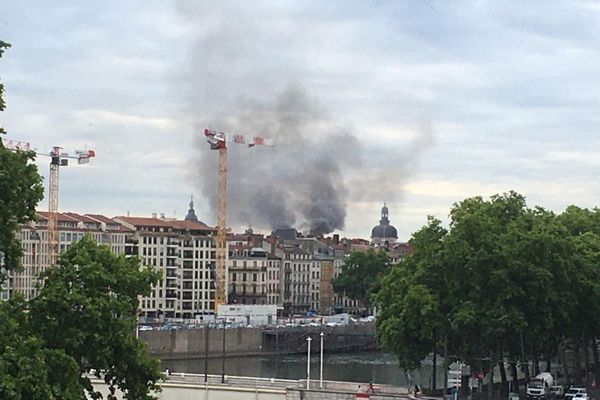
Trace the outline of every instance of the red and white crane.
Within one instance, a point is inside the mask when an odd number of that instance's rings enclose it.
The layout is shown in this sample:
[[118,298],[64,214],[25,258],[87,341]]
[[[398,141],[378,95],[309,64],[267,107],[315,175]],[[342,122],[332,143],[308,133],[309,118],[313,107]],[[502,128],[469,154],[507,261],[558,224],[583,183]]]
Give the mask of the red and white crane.
[[[206,140],[210,145],[211,150],[215,150],[219,152],[217,211],[216,264],[215,291],[215,306],[214,311],[217,312],[218,305],[227,303],[226,276],[227,272],[226,263],[226,224],[227,202],[227,152],[228,136],[223,132],[205,128],[204,133]],[[250,137],[243,134],[235,134],[230,136],[232,142],[236,144],[245,144],[249,147],[258,146],[272,146],[273,142],[269,139],[259,136]]]
[[82,164],[89,163],[90,159],[96,156],[94,150],[77,150],[72,154],[61,152],[62,148],[57,146],[53,147],[52,151],[48,153],[39,152],[32,149],[30,143],[7,139],[2,139],[3,146],[8,149],[14,151],[34,151],[38,155],[51,157],[50,167],[48,197],[48,209],[49,213],[48,226],[48,245],[49,265],[54,265],[57,257],[59,248],[58,235],[58,205],[59,173],[60,167],[68,166],[69,160],[77,160],[78,164]]

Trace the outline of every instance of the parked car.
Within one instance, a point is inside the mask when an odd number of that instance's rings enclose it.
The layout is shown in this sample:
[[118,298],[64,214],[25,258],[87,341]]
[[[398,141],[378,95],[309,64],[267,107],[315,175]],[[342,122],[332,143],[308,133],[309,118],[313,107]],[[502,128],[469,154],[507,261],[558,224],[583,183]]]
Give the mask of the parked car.
[[580,387],[575,387],[576,386],[569,388],[569,389],[565,394],[565,400],[574,400],[575,396],[581,393],[583,393],[587,395],[587,391],[586,388]]
[[573,397],[573,400],[589,400],[589,396],[588,396],[587,392],[578,392],[580,393],[576,393]]
[[549,389],[553,386],[554,380],[551,374],[547,372],[542,372],[529,380],[527,384],[526,391],[526,396],[528,400],[543,400],[554,399],[554,393]]

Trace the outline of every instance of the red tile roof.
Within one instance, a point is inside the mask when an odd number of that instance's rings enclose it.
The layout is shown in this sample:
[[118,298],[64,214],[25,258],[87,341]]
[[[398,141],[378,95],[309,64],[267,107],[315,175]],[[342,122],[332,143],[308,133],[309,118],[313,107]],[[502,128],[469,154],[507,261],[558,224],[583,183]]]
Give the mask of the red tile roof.
[[92,214],[86,213],[85,216],[89,217],[97,221],[102,222],[106,224],[117,224],[119,223],[103,215],[97,214]]
[[82,222],[94,223],[98,224],[100,222],[96,220],[89,217],[85,215],[80,215],[75,213],[67,212],[65,213],[63,213],[63,214]]
[[[75,218],[64,213],[56,213],[58,214],[57,219],[58,221],[69,222],[78,222],[79,220]],[[48,220],[49,218],[49,212],[43,211],[36,211],[37,216],[44,220]]]
[[118,216],[114,218],[127,222],[132,225],[137,226],[166,227],[168,227],[179,230],[205,230],[214,231],[215,229],[204,224],[196,222],[183,220],[165,220],[157,218],[137,217]]
[[[82,215],[70,212],[66,212],[64,213],[57,213],[57,220],[60,222],[83,222],[99,224],[103,222],[110,225],[117,225],[117,227],[107,230],[112,231],[131,231],[131,230],[105,216],[96,214],[88,214]],[[41,220],[49,220],[49,212],[45,211],[36,211],[36,219]],[[75,229],[83,231],[90,231],[88,230],[100,231],[100,229],[81,228],[75,227],[70,227],[71,230]],[[66,227],[59,227],[59,229],[63,229]]]

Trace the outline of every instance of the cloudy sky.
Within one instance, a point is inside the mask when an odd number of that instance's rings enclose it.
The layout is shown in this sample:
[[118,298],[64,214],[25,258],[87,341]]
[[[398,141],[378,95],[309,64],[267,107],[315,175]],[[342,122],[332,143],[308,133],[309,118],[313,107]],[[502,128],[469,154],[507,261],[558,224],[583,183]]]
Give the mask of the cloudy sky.
[[[6,87],[7,109],[0,117],[11,138],[28,141],[41,152],[59,144],[66,151],[89,147],[98,154],[91,164],[61,169],[60,210],[145,216],[155,212],[182,217],[193,192],[199,218],[212,225],[215,221],[212,199],[216,160],[201,137],[204,126],[279,139],[284,153],[263,149],[248,155],[248,149],[230,149],[230,176],[253,177],[238,184],[277,187],[288,179],[299,183],[302,171],[320,172],[306,166],[317,163],[304,149],[317,149],[320,155],[332,154],[333,187],[345,214],[343,235],[368,237],[385,200],[402,241],[424,224],[429,213],[444,219],[453,203],[473,194],[487,196],[513,189],[527,196],[530,205],[540,205],[560,212],[569,203],[592,208],[600,203],[600,136],[600,5],[594,1],[288,1],[40,1],[3,3],[0,15],[0,38],[13,45],[0,62],[0,75]],[[270,227],[250,210],[244,191],[237,187],[230,192],[231,225],[237,230],[249,225],[264,230]],[[291,99],[300,98],[301,112],[282,114]],[[48,159],[39,158],[40,172],[47,177]],[[295,174],[266,173],[283,168]],[[299,227],[305,218],[300,212],[295,219]],[[295,199],[294,185],[285,196]],[[290,116],[295,126],[287,129]]]

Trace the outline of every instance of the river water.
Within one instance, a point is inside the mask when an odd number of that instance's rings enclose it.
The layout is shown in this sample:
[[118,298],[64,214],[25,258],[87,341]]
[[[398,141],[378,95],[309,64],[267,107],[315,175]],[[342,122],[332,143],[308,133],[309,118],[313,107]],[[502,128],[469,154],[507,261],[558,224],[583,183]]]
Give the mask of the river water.
[[[400,369],[396,360],[393,356],[380,352],[373,351],[369,352],[335,353],[324,355],[323,364],[323,379],[364,383],[371,381],[375,383],[403,386],[410,386],[416,384],[422,387],[429,387],[432,369],[431,361],[425,361],[419,370],[407,371]],[[293,355],[238,357],[225,359],[225,375],[288,379],[305,379],[307,372],[307,355]],[[161,362],[162,368],[168,368],[172,372],[198,373],[203,375],[205,362],[202,358],[193,360],[165,360]],[[319,379],[319,355],[317,351],[311,355],[311,379]],[[209,359],[208,369],[209,374],[221,374],[222,362],[221,358]],[[438,365],[438,387],[442,381],[442,366]]]

